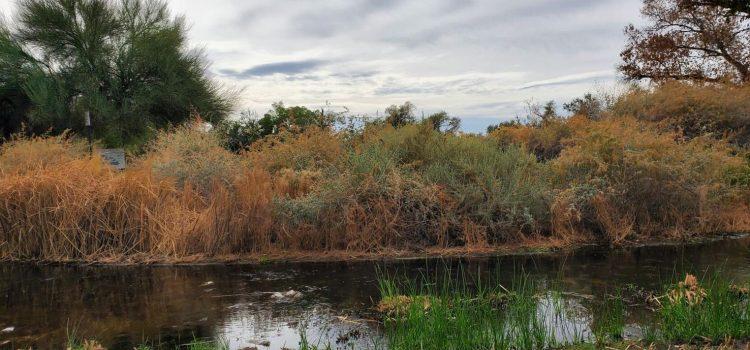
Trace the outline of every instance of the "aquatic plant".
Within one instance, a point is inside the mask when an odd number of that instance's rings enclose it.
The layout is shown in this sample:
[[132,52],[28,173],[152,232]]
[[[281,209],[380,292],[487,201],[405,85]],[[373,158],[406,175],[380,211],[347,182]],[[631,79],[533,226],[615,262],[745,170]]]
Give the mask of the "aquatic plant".
[[669,287],[659,313],[659,327],[658,333],[665,342],[672,343],[707,343],[718,344],[728,339],[750,339],[750,305],[747,294],[737,293],[737,289],[728,281],[717,276],[711,276],[704,279],[700,282],[693,276],[688,275],[686,280]]
[[388,347],[392,349],[538,349],[562,346],[585,341],[582,330],[563,324],[570,321],[562,302],[552,294],[539,294],[540,289],[526,277],[521,276],[507,289],[498,283],[487,280],[472,279],[459,270],[457,279],[451,271],[446,271],[444,277],[433,278],[426,276],[416,282],[401,281],[384,277],[379,280],[382,300],[377,308],[382,314]]

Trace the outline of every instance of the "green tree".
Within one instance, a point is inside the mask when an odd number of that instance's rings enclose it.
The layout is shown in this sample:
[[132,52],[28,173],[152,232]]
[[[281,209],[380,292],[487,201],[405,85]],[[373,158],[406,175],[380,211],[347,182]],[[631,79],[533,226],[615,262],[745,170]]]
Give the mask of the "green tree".
[[563,108],[574,115],[578,115],[585,116],[590,119],[595,120],[601,119],[601,116],[605,109],[604,102],[590,93],[586,93],[583,97],[576,98],[570,102],[563,105]]
[[460,128],[461,122],[460,118],[454,117],[450,117],[447,112],[443,111],[431,115],[426,118],[424,122],[431,126],[434,130],[439,131],[443,131],[447,133],[453,133],[457,132]]
[[165,2],[158,0],[20,0],[14,30],[2,28],[0,35],[0,100],[11,101],[14,95],[18,110],[24,110],[23,102],[28,101],[28,112],[22,111],[31,129],[35,131],[46,130],[56,133],[69,129],[80,133],[84,127],[83,110],[92,111],[95,137],[108,146],[138,145],[143,143],[158,129],[181,123],[195,115],[213,123],[222,121],[232,107],[231,101],[219,86],[206,77],[207,66],[202,53],[188,48],[184,18],[171,16]]
[[276,134],[283,130],[287,130],[294,133],[302,132],[310,127],[327,128],[333,127],[343,116],[333,112],[315,111],[303,106],[297,106],[285,107],[282,101],[273,104],[271,109],[260,118],[252,111],[242,112],[240,118],[235,120],[227,120],[219,124],[219,132],[224,136],[226,149],[236,152],[243,150],[256,141],[270,135]]
[[393,105],[387,108],[385,111],[386,116],[385,121],[386,123],[391,125],[396,128],[415,123],[416,119],[414,114],[416,109],[415,105],[408,101],[401,105]]

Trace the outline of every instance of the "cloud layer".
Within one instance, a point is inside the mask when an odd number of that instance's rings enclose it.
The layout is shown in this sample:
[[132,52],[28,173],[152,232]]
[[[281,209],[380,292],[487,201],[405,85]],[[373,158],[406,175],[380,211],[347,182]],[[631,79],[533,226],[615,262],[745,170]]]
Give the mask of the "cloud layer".
[[[169,0],[173,12],[185,15],[191,25],[192,44],[203,49],[212,63],[211,72],[226,85],[241,88],[240,108],[263,112],[275,101],[282,100],[289,104],[344,106],[357,113],[377,114],[389,105],[410,100],[427,113],[443,109],[454,115],[485,120],[513,118],[522,112],[526,101],[567,100],[599,86],[616,81],[615,67],[624,42],[623,27],[630,22],[638,23],[641,0],[330,0],[322,1],[281,0]],[[0,10],[6,12],[13,7],[14,0],[0,0]]]

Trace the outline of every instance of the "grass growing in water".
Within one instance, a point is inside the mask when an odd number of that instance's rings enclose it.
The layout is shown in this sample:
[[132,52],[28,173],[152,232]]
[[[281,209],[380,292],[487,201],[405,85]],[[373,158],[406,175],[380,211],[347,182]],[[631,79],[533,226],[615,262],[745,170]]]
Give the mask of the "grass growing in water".
[[739,339],[750,339],[750,305],[747,288],[738,287],[725,280],[715,276],[704,280],[702,284],[693,276],[689,275],[684,281],[672,286],[663,299],[663,304],[659,312],[660,326],[660,335],[666,343],[689,343],[702,342],[719,343],[728,338]]
[[606,299],[598,311],[592,324],[592,331],[597,344],[605,344],[622,340],[625,326],[625,318],[626,312],[624,303],[620,292],[611,297]]
[[729,344],[730,340],[745,341],[750,339],[750,304],[747,287],[739,287],[717,276],[707,279],[702,284],[691,274],[682,282],[666,287],[663,294],[656,298],[661,304],[654,312],[654,323],[645,329],[643,339],[624,339],[627,314],[631,307],[626,305],[620,292],[599,302],[591,302],[590,318],[580,319],[570,306],[577,301],[562,296],[562,293],[531,282],[528,277],[515,278],[511,288],[507,289],[498,283],[467,282],[462,273],[458,279],[451,279],[448,272],[445,278],[400,281],[389,277],[380,279],[381,301],[377,308],[383,315],[386,338],[391,349],[528,349],[584,347],[594,348],[616,344],[637,343],[646,346],[653,344]]
[[[538,349],[568,345],[582,340],[582,335],[574,329],[567,329],[557,322],[566,320],[565,307],[554,307],[561,304],[555,298],[555,293],[538,294],[539,288],[527,277],[516,278],[509,290],[498,283],[486,283],[478,279],[469,284],[463,272],[456,283],[450,278],[451,273],[446,273],[446,277],[435,282],[425,278],[417,283],[386,278],[380,279],[381,301],[378,308],[384,315],[384,323],[387,341],[390,349]],[[561,331],[570,333],[560,336]]]
[[[195,339],[189,343],[173,347],[176,350],[229,350],[230,348],[227,342],[222,340],[203,340]],[[106,348],[96,341],[92,340],[86,340],[82,342],[73,338],[69,338],[66,348],[68,350],[106,350]],[[164,349],[164,347],[159,345],[142,344],[134,348],[134,350],[141,350]]]

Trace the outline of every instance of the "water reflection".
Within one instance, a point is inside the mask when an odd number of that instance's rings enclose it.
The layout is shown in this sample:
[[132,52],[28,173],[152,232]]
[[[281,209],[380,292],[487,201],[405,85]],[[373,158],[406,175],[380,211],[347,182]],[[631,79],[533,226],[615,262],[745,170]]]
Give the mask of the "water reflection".
[[[567,254],[440,260],[417,260],[388,262],[326,263],[173,267],[82,267],[40,266],[0,264],[0,330],[13,326],[13,331],[0,333],[0,347],[15,348],[32,346],[46,348],[63,345],[68,333],[74,332],[80,337],[95,338],[113,349],[129,349],[144,341],[166,344],[182,344],[195,338],[218,337],[225,339],[235,348],[269,345],[271,349],[297,348],[303,331],[312,343],[337,344],[341,347],[368,344],[378,338],[379,330],[369,319],[373,318],[371,310],[379,295],[376,281],[378,273],[403,273],[415,278],[419,275],[437,273],[444,268],[459,269],[474,274],[492,274],[504,283],[510,283],[516,273],[522,270],[541,283],[555,283],[570,296],[561,299],[568,311],[565,326],[575,330],[560,329],[557,337],[590,336],[590,326],[595,321],[595,301],[628,283],[649,289],[657,289],[685,271],[700,272],[710,268],[721,268],[727,278],[750,279],[750,239],[744,238],[701,245],[646,247],[615,251],[591,250]],[[635,311],[627,315],[628,332],[638,335],[638,324],[647,315]],[[290,300],[274,298],[273,292],[299,291],[301,297]],[[546,317],[557,306],[548,305],[539,310]]]

